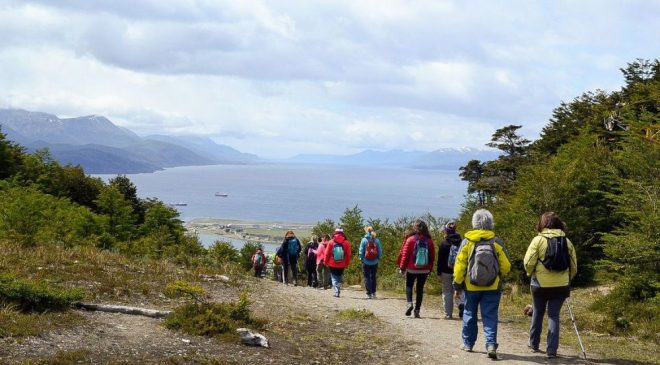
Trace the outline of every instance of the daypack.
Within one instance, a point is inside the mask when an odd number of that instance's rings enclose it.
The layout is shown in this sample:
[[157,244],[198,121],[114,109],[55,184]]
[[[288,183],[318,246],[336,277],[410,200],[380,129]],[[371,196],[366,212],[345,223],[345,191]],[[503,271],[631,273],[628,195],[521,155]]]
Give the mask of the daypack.
[[289,256],[297,256],[298,254],[299,243],[297,239],[292,239],[287,240],[288,242],[288,252]]
[[342,262],[343,261],[345,256],[344,249],[342,244],[338,242],[335,242],[332,249],[333,259],[336,263]]
[[570,258],[568,250],[568,241],[565,236],[561,236],[557,237],[553,237],[547,240],[547,248],[545,256],[542,263],[548,270],[559,272],[567,270],[570,266]]
[[365,259],[368,260],[374,260],[378,258],[378,250],[376,242],[374,238],[370,237],[367,242],[365,249]]
[[422,268],[428,265],[429,261],[428,243],[424,237],[418,236],[417,240],[415,244],[413,253],[414,266],[418,268]]
[[307,256],[307,260],[310,262],[315,262],[316,260],[316,252],[314,248],[310,246],[308,247]]
[[456,261],[457,256],[459,252],[461,245],[455,245],[451,244],[450,247],[447,263],[447,265],[449,269],[453,269]]
[[260,267],[264,265],[265,263],[265,257],[263,253],[256,253],[254,257],[253,264],[254,267]]
[[480,241],[476,243],[468,262],[467,276],[471,284],[478,286],[489,286],[494,283],[499,274],[499,263],[494,244],[494,239],[486,241]]

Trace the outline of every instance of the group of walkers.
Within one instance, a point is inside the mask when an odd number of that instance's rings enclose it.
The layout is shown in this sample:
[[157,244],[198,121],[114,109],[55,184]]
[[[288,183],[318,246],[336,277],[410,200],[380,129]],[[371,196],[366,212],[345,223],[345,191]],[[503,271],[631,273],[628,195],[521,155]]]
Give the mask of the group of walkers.
[[[499,306],[503,285],[503,279],[511,270],[511,262],[505,243],[495,234],[493,215],[487,210],[481,209],[472,214],[472,229],[466,232],[463,239],[456,229],[456,222],[448,222],[443,229],[443,241],[438,245],[436,267],[436,247],[426,223],[419,219],[407,230],[397,260],[398,269],[406,281],[406,304],[405,315],[419,318],[424,294],[424,287],[428,277],[435,267],[442,283],[444,319],[452,319],[455,305],[462,320],[462,350],[472,352],[478,334],[477,315],[480,308],[487,353],[488,358],[497,359],[497,335]],[[536,228],[538,234],[531,242],[523,260],[526,273],[531,278],[532,306],[533,311],[528,345],[532,352],[540,352],[540,340],[544,316],[548,313],[548,325],[546,355],[550,358],[556,357],[559,343],[559,314],[563,304],[570,294],[570,281],[577,274],[577,261],[574,247],[565,234],[566,226],[556,213],[550,212],[542,214]],[[325,235],[308,243],[304,249],[308,286],[321,289],[334,288],[334,297],[340,297],[344,269],[350,264],[352,254],[349,242],[341,228],[337,228],[332,237]],[[361,262],[367,298],[376,299],[378,265],[384,254],[381,243],[372,227],[366,227],[359,248],[359,257]],[[281,260],[285,283],[297,284],[297,262],[302,249],[300,242],[289,230],[275,256]],[[292,273],[291,279],[288,274],[289,268]]]

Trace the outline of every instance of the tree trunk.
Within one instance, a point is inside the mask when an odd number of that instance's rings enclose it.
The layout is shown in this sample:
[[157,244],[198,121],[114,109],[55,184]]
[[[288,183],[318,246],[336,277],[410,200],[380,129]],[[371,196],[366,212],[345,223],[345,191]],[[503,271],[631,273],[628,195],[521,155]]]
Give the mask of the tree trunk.
[[114,305],[98,304],[90,304],[79,302],[75,304],[76,308],[94,311],[98,311],[114,313],[119,313],[133,315],[138,315],[145,316],[153,318],[163,318],[168,316],[172,311],[164,311],[149,309],[134,307]]

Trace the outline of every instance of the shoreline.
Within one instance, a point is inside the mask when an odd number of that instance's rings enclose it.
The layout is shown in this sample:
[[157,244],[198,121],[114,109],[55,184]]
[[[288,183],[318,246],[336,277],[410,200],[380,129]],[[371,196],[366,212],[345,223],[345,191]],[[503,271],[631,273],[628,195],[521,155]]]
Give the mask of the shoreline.
[[227,239],[231,242],[238,240],[244,242],[254,242],[266,244],[280,244],[287,230],[292,230],[301,241],[305,240],[311,236],[311,231],[315,224],[266,221],[262,221],[216,218],[196,218],[184,223],[184,227],[190,232],[200,235],[207,235],[218,236],[219,241],[223,238]]

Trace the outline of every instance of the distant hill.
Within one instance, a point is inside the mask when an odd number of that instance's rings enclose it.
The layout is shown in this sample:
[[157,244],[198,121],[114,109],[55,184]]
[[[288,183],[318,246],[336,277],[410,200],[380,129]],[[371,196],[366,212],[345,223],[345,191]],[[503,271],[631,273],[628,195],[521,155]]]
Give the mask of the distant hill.
[[300,163],[334,164],[351,165],[362,165],[366,166],[370,165],[417,168],[424,169],[454,169],[465,165],[469,160],[476,159],[481,161],[496,159],[500,153],[494,151],[473,149],[471,148],[443,148],[431,152],[395,150],[381,151],[367,150],[359,153],[348,155],[338,155],[306,154],[298,155],[288,160],[289,162]]
[[14,109],[0,109],[0,126],[9,139],[15,141],[33,151],[42,148],[48,148],[55,159],[63,163],[83,166],[88,173],[103,173],[114,174],[150,172],[170,167],[195,165],[226,164],[241,164],[259,161],[257,156],[240,152],[228,146],[217,144],[208,138],[193,136],[176,137],[164,136],[151,136],[144,139],[129,130],[117,126],[103,116],[89,116],[63,119],[51,114]]

